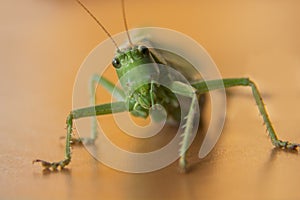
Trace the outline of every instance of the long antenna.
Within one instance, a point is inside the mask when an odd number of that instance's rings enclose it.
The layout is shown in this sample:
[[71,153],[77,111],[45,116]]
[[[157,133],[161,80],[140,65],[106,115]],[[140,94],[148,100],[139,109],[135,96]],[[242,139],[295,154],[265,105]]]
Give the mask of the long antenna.
[[80,0],[76,0],[79,5],[91,16],[102,29],[108,36],[112,41],[116,47],[119,52],[120,50],[117,44],[114,39],[113,39],[111,35],[107,30],[100,22],[89,10]]
[[126,18],[125,9],[125,5],[124,0],[122,0],[122,8],[123,18],[125,29],[127,34],[128,40],[131,46],[133,46],[133,44],[129,34],[127,23]]

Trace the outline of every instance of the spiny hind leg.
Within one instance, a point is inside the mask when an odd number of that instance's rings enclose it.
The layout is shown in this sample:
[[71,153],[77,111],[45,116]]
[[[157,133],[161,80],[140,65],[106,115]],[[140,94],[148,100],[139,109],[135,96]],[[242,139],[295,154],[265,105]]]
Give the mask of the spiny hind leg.
[[198,103],[198,98],[195,89],[189,85],[182,83],[183,82],[174,81],[172,84],[170,89],[176,94],[177,94],[191,98],[191,102],[189,108],[188,113],[184,118],[185,122],[183,126],[179,128],[183,128],[182,139],[180,143],[179,156],[180,156],[179,161],[180,172],[184,172],[183,173],[187,171],[187,162],[186,155],[187,149],[188,149],[191,142],[191,138],[193,129],[196,111],[196,106]]
[[190,107],[188,114],[185,118],[185,123],[183,127],[184,128],[184,132],[182,133],[182,137],[181,146],[179,152],[180,157],[179,162],[180,171],[182,172],[186,172],[187,170],[187,162],[186,155],[188,147],[191,141],[191,136],[194,122],[195,112],[195,107],[198,102],[197,100],[197,96],[195,94],[192,98],[191,104]]
[[247,78],[234,78],[230,79],[223,79],[204,81],[200,81],[196,83],[192,84],[192,86],[196,88],[199,94],[200,93],[204,93],[213,90],[223,88],[228,88],[238,86],[247,86],[251,88],[252,90],[252,94],[254,98],[260,113],[266,126],[269,136],[271,139],[272,144],[276,147],[284,149],[292,150],[296,150],[300,145],[300,144],[296,143],[292,143],[288,141],[284,141],[279,139],[276,133],[270,120],[260,93],[257,87],[254,82]]

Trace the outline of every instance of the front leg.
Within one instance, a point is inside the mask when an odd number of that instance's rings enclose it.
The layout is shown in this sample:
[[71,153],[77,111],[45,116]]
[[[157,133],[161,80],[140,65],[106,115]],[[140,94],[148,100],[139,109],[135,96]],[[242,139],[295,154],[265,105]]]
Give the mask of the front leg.
[[[95,93],[97,85],[101,86],[111,94],[114,98],[115,99],[119,101],[125,101],[125,95],[123,91],[113,83],[104,77],[97,75],[99,74],[95,74],[90,78],[89,85],[89,90],[90,106],[95,106],[96,104],[96,97]],[[93,115],[91,121],[91,133],[90,137],[76,138],[71,137],[71,144],[74,145],[79,145],[83,144],[88,145],[94,144],[94,143],[97,138],[98,133],[97,126],[97,119],[95,115]]]
[[[116,100],[121,101],[125,101],[125,95],[123,91],[119,88],[114,85],[114,83],[103,77],[98,75],[99,74],[94,74],[91,78],[89,84],[90,105],[91,106],[97,105],[96,104],[96,97],[95,92],[97,84],[101,86],[105,89],[110,93],[111,93]],[[97,120],[96,116],[92,116],[91,127],[91,136],[86,138],[75,138],[71,140],[73,140],[73,144],[85,144],[89,145],[90,144],[94,144],[98,134],[97,125]]]
[[44,168],[48,169],[57,170],[59,166],[62,169],[66,166],[71,162],[71,148],[72,138],[73,124],[73,120],[76,119],[87,117],[92,117],[96,115],[101,115],[114,113],[127,111],[128,110],[124,102],[112,102],[114,103],[110,103],[94,106],[78,109],[71,112],[68,116],[66,121],[67,125],[66,143],[65,148],[65,156],[63,160],[56,162],[50,162],[43,160],[37,159],[32,162],[35,163],[41,163]]
[[66,121],[67,127],[66,145],[65,150],[65,158],[62,160],[58,162],[50,162],[38,159],[34,160],[33,163],[37,163],[37,162],[41,163],[44,168],[46,169],[50,169],[55,170],[59,167],[62,169],[71,162],[71,138],[73,127],[73,116],[71,112],[68,116]]

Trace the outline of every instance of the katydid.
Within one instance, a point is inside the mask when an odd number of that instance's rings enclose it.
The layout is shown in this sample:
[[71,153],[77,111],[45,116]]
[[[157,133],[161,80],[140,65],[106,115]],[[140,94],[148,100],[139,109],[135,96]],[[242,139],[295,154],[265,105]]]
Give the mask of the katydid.
[[[71,111],[66,120],[67,128],[65,154],[65,158],[57,162],[49,162],[38,159],[32,162],[40,162],[45,168],[55,170],[59,167],[64,169],[71,161],[71,146],[72,142],[94,143],[95,139],[97,138],[96,121],[95,115],[103,115],[120,112],[128,112],[137,117],[148,118],[151,109],[160,104],[167,111],[167,117],[175,121],[180,121],[180,108],[176,95],[180,95],[191,99],[189,107],[188,114],[184,117],[186,121],[183,127],[183,135],[181,145],[181,149],[179,149],[179,165],[183,172],[187,168],[186,151],[186,147],[190,139],[189,135],[191,127],[194,122],[194,108],[202,94],[223,88],[229,88],[239,86],[246,86],[252,88],[252,94],[265,124],[272,143],[275,147],[290,150],[297,150],[300,144],[290,142],[281,140],[277,136],[270,120],[260,93],[255,83],[248,78],[237,78],[219,79],[206,81],[199,79],[194,76],[193,66],[189,63],[184,66],[180,66],[183,62],[175,62],[169,57],[176,56],[160,49],[154,49],[142,44],[134,44],[130,38],[125,17],[124,4],[124,0],[122,1],[123,15],[125,27],[128,35],[129,45],[124,48],[120,48],[109,33],[90,11],[78,0],[76,0],[83,9],[93,18],[109,37],[117,48],[116,54],[112,62],[119,79],[122,79],[128,71],[135,69],[144,64],[151,64],[152,68],[142,69],[135,74],[126,82],[121,82],[122,88],[116,88],[114,84],[105,78],[97,75],[93,76],[91,80],[91,106]],[[80,138],[76,139],[72,138],[73,124],[73,120],[85,117],[93,117],[93,128],[91,138]],[[159,64],[166,65],[183,73],[190,82],[190,86],[180,81],[175,81],[172,75],[166,77],[171,84],[169,89],[157,83],[163,74],[158,66]],[[99,84],[115,96],[118,101],[110,103],[95,105],[95,96],[94,92],[95,84]],[[145,84],[134,87],[135,81],[140,75],[149,81]],[[193,73],[185,73],[190,70]]]

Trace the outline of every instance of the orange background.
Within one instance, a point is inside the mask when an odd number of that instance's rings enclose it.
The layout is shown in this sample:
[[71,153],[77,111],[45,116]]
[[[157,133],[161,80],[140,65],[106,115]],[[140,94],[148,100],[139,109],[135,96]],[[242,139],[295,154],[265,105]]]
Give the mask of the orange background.
[[[65,171],[54,173],[43,172],[39,166],[30,164],[32,160],[38,158],[53,160],[62,158],[64,150],[64,143],[58,139],[65,134],[65,118],[71,109],[72,99],[72,89],[76,74],[83,60],[93,48],[107,37],[78,5],[75,1],[22,1],[13,0],[0,2],[0,57],[0,95],[1,99],[0,128],[0,199],[7,199],[158,199],[299,199],[300,155],[274,150],[266,135],[249,89],[232,89],[228,101],[226,125],[221,138],[211,154],[200,162],[194,155],[192,170],[187,174],[179,174],[175,163],[161,170],[146,174],[129,174],[116,171],[97,162],[82,148],[74,148],[72,163]],[[145,26],[155,26],[174,29],[192,37],[206,48],[218,66],[223,77],[250,77],[259,85],[275,127],[282,138],[300,142],[299,122],[300,76],[300,2],[295,0],[277,1],[265,0],[238,1],[234,0],[224,1],[141,1],[129,0],[125,2],[129,28]],[[113,35],[124,30],[120,1],[90,1],[83,1],[103,23]],[[104,123],[110,123],[109,118],[103,117]],[[197,154],[198,146],[194,146],[194,153]]]

